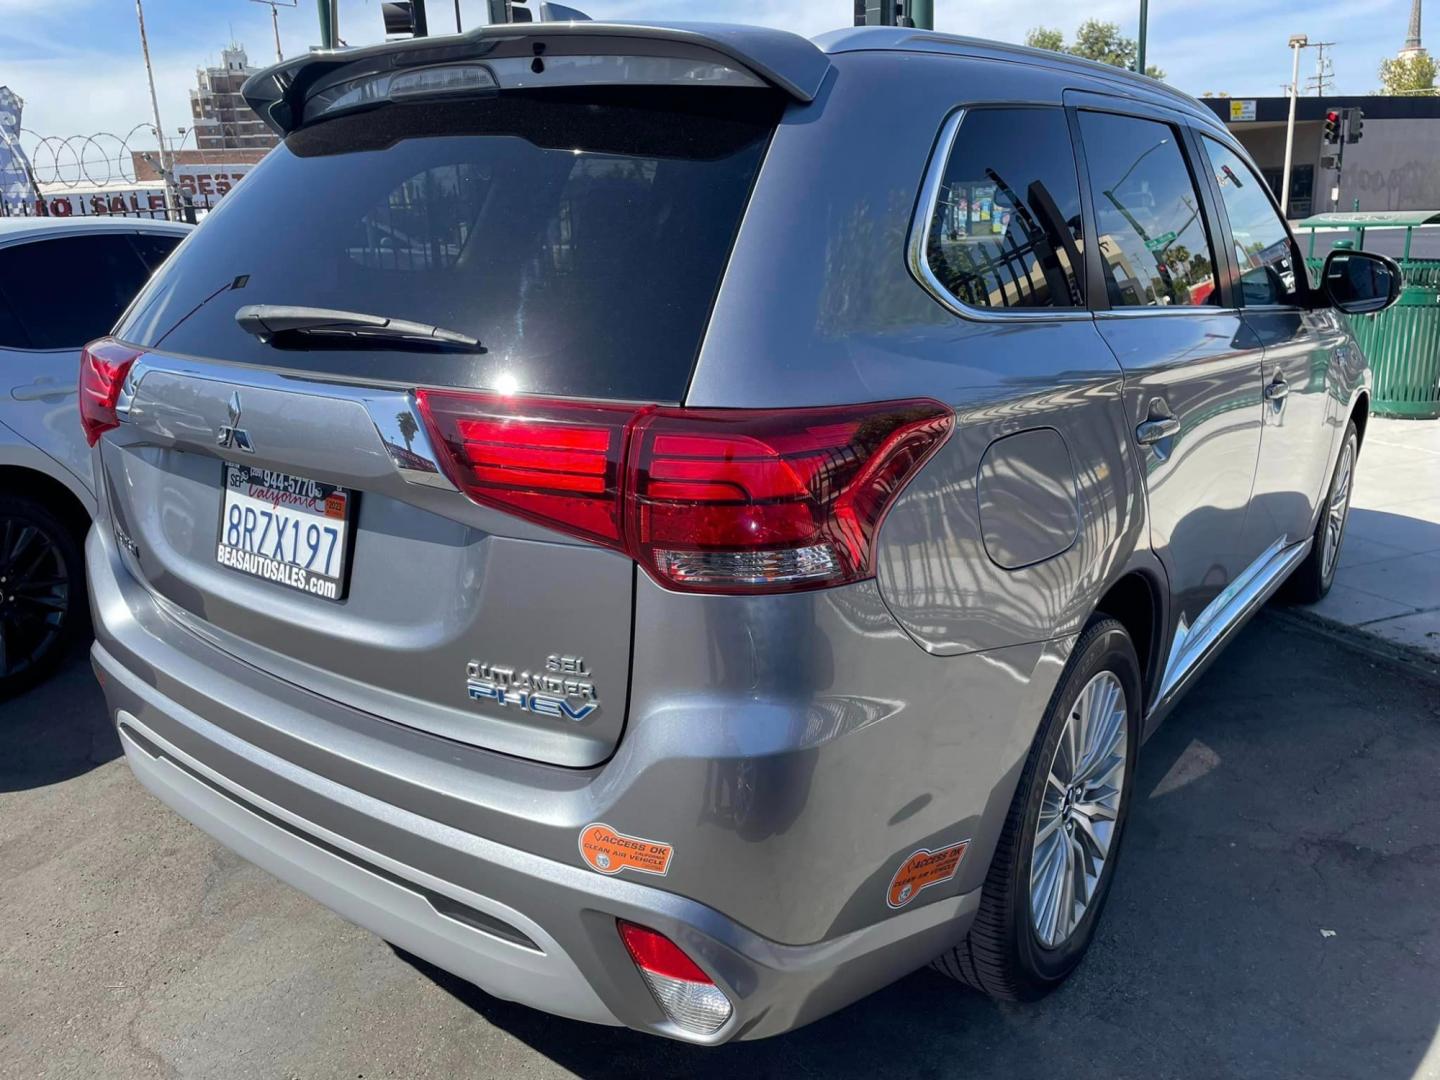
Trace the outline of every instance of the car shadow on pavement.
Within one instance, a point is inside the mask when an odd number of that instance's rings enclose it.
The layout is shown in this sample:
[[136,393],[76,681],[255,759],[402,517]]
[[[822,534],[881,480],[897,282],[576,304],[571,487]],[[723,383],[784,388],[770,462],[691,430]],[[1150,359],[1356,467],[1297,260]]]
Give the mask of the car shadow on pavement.
[[83,774],[120,756],[123,751],[113,724],[109,722],[103,696],[89,665],[87,646],[79,647],[48,680],[0,704],[0,792],[20,791],[54,784]]
[[776,1039],[701,1049],[629,1031],[571,1022],[499,1000],[412,956],[401,958],[483,1018],[581,1077],[978,1076],[1362,1076],[1376,1080],[1410,1080],[1440,1056],[1440,933],[1432,902],[1440,891],[1440,846],[1433,837],[1440,805],[1440,697],[1404,672],[1263,616],[1239,637],[1142,754],[1132,819],[1114,889],[1092,953],[1071,981],[1044,1001],[1022,1006],[999,1004],[963,990],[935,972],[921,971],[817,1023]]

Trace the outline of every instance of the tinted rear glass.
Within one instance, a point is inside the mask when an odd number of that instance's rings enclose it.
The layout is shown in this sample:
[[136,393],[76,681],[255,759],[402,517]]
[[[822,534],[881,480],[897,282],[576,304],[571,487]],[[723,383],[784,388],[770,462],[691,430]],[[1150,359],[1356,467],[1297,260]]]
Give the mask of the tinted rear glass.
[[[126,234],[110,232],[45,239],[0,249],[0,289],[23,330],[29,347],[37,349],[78,349],[89,341],[108,333],[150,273]],[[10,332],[12,346],[21,346],[19,337]]]
[[[768,92],[686,88],[678,91],[509,92],[485,99],[389,107],[326,121],[292,135],[223,200],[178,257],[166,264],[120,331],[123,339],[169,352],[413,384],[495,387],[569,396],[677,401],[683,397],[718,285],[780,106]],[[301,305],[389,316],[457,330],[479,339],[485,351],[476,355],[409,351],[275,349],[242,331],[233,320],[237,308],[253,304]]]

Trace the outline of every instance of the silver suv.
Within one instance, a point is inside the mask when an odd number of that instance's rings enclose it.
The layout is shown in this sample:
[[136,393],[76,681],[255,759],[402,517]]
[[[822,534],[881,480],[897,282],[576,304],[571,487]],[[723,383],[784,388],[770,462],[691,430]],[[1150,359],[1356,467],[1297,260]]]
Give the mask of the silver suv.
[[499,996],[563,1015],[707,1044],[779,1034],[832,1011],[928,962],[999,998],[1033,999],[1059,984],[1081,960],[1112,882],[1141,744],[1232,633],[1281,584],[1316,598],[1332,578],[1367,409],[1368,368],[1341,315],[1392,303],[1400,280],[1387,259],[1341,251],[1314,286],[1258,172],[1209,111],[1151,80],[1056,55],[908,30],[844,30],[813,41],[760,28],[570,24],[515,26],[295,59],[252,78],[246,96],[285,141],[225,200],[86,359],[84,411],[103,483],[101,519],[88,540],[98,670],[133,771],[151,791],[222,842],[375,933]]
[[86,610],[82,547],[95,505],[91,457],[77,420],[77,374],[83,345],[111,328],[150,275],[190,230],[190,225],[123,217],[98,216],[82,218],[0,217],[0,702],[22,691],[46,675],[84,639]]

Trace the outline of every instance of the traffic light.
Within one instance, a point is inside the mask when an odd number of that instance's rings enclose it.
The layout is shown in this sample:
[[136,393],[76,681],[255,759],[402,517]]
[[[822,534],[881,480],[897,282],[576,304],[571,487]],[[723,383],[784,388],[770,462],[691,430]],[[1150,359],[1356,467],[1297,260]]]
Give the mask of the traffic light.
[[1346,142],[1353,143],[1359,142],[1363,135],[1363,126],[1364,116],[1363,109],[1356,107],[1346,109],[1345,127],[1346,133]]
[[914,23],[909,10],[912,0],[855,0],[855,26],[890,26],[913,27]]
[[1337,109],[1326,110],[1324,117],[1323,140],[1324,144],[1339,144],[1341,137],[1341,113]]
[[519,23],[528,23],[533,21],[533,13],[523,6],[528,0],[488,0],[488,12],[490,24]]
[[416,37],[428,37],[428,30],[424,0],[388,0],[380,5],[385,33],[389,37],[409,35]]

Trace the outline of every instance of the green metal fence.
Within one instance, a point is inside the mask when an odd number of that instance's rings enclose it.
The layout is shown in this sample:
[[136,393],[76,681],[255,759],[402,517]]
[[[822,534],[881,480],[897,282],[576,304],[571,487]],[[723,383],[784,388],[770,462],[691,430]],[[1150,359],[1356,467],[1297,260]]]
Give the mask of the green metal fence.
[[1367,228],[1406,228],[1404,254],[1399,261],[1405,281],[1398,303],[1378,315],[1348,317],[1351,328],[1370,362],[1373,380],[1371,410],[1376,415],[1413,419],[1440,419],[1440,259],[1409,258],[1413,228],[1440,222],[1440,212],[1322,214],[1299,223],[1298,228],[1311,230],[1307,264],[1316,282],[1325,257],[1315,255],[1315,228],[1347,228],[1355,230],[1355,246],[1362,246]]

